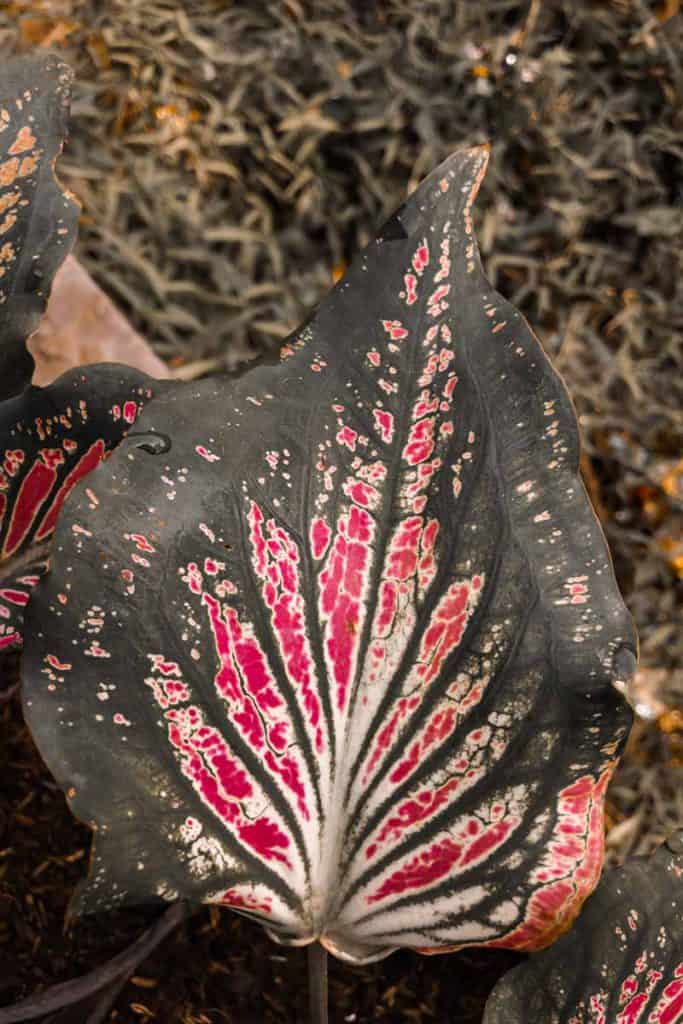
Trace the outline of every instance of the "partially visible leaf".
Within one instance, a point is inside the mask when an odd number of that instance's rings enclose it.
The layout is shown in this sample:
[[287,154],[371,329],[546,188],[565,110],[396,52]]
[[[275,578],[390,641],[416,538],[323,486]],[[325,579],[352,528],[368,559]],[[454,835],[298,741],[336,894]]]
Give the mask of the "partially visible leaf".
[[73,244],[77,224],[78,204],[61,189],[55,178],[54,165],[65,135],[72,73],[68,67],[53,55],[5,60],[0,71],[0,400],[18,394],[31,380],[33,360],[26,348],[26,340],[35,329],[45,308],[54,274]]
[[630,725],[631,713],[612,683],[632,673],[636,637],[615,583],[606,545],[578,477],[578,435],[568,396],[522,317],[485,281],[472,232],[472,206],[488,155],[477,149],[456,153],[413,193],[283,352],[281,365],[259,367],[238,380],[173,386],[146,408],[139,428],[169,437],[171,448],[157,456],[122,445],[94,475],[68,502],[58,524],[51,570],[29,604],[30,638],[23,661],[25,714],[41,751],[79,817],[97,827],[91,875],[78,906],[87,909],[177,897],[229,906],[263,921],[281,942],[321,942],[340,958],[375,960],[401,945],[431,951],[477,944],[540,949],[568,927],[600,876],[605,789]]
[[606,872],[572,931],[543,953],[535,955],[503,976],[488,1000],[484,1024],[664,1024],[679,1024],[683,1019],[683,832],[660,847],[652,857],[629,861],[624,867]]
[[47,553],[45,549],[34,551],[18,574],[4,573],[0,565],[0,654],[20,649],[23,641],[23,623],[25,610],[33,589],[47,568]]
[[14,649],[21,645],[21,633],[24,611],[32,590],[46,569],[51,537],[63,502],[74,486],[100,463],[131,429],[143,407],[162,384],[131,368],[114,364],[106,364],[69,371],[47,388],[30,387],[21,395],[0,403],[0,652]]

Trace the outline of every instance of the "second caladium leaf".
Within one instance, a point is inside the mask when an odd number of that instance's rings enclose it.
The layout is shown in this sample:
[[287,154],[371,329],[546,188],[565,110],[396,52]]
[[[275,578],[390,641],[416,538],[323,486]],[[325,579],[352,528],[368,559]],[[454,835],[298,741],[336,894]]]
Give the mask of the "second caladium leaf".
[[34,365],[25,343],[44,311],[53,279],[74,241],[78,205],[59,187],[53,169],[65,133],[72,72],[53,55],[9,60],[0,71],[0,400],[0,654],[21,646],[23,616],[31,591],[46,568],[49,544],[62,503],[76,483],[104,459],[130,429],[145,402],[162,386],[132,368],[110,364],[66,373],[47,389],[29,386]]
[[78,816],[96,828],[92,871],[78,906],[91,910],[152,899],[210,901],[256,916],[282,942],[320,941],[336,955],[355,961],[374,960],[403,945],[431,952],[478,943],[530,950],[547,944],[569,925],[598,879],[603,856],[603,794],[630,723],[630,710],[611,684],[633,668],[635,636],[615,583],[603,537],[579,481],[577,425],[565,391],[519,313],[492,290],[481,271],[470,215],[488,153],[479,149],[456,153],[413,194],[284,351],[281,365],[260,367],[237,381],[172,387],[146,409],[138,428],[167,437],[171,449],[157,454],[125,445],[68,501],[57,529],[52,569],[29,608],[31,642],[24,660],[26,715],[42,752]]
[[555,946],[508,972],[498,984],[488,1001],[484,1024],[624,1024],[679,1024],[683,1019],[683,832],[661,846],[651,858],[637,858],[622,867],[606,873],[571,933],[563,937]]
[[54,175],[54,163],[61,148],[66,126],[72,74],[68,67],[52,55],[27,58],[17,58],[4,62],[0,75],[0,400],[18,394],[30,381],[34,362],[25,345],[26,339],[36,328],[46,305],[53,277],[73,243],[76,231],[78,204],[59,187]]
[[131,429],[144,405],[162,384],[131,368],[114,364],[105,364],[70,371],[46,388],[31,387],[15,398],[0,403],[0,653],[20,647],[22,640],[22,621],[31,591],[46,568],[50,541],[64,500],[76,484],[95,468]]

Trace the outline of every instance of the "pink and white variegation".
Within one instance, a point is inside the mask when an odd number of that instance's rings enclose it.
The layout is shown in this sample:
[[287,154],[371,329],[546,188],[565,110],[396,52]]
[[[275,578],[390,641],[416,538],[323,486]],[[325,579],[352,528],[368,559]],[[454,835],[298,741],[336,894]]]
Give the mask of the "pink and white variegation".
[[531,1019],[536,1024],[681,1024],[683,1020],[683,832],[675,833],[649,858],[634,858],[620,868],[606,872],[573,930],[554,946],[508,972],[495,987],[487,1003],[484,1024],[524,1024]]
[[34,363],[25,343],[44,313],[54,276],[74,242],[79,207],[57,182],[53,168],[65,135],[72,71],[52,54],[7,60],[0,81],[0,656],[21,647],[24,611],[32,591],[46,567],[50,541],[62,504],[73,487],[99,464],[131,428],[143,406],[161,385],[130,367],[108,364],[68,371],[47,388],[31,387]]
[[46,570],[51,539],[63,504],[73,488],[99,465],[132,428],[141,410],[162,384],[131,368],[114,364],[102,364],[68,371],[46,388],[28,388],[23,394],[0,403],[0,655],[20,648],[22,644],[23,618],[32,591]]
[[611,683],[632,668],[635,634],[614,582],[606,546],[579,479],[577,427],[567,394],[520,314],[491,289],[482,272],[473,235],[472,204],[487,163],[486,148],[456,152],[419,187],[285,348],[279,366],[260,366],[239,380],[171,386],[147,406],[136,429],[170,438],[170,450],[155,455],[124,443],[67,501],[58,525],[50,575],[37,586],[27,614],[31,639],[24,661],[25,712],[43,755],[68,795],[74,813],[95,828],[94,862],[78,906],[87,909],[178,897],[228,906],[261,921],[278,941],[305,944],[317,939],[339,957],[363,963],[405,945],[428,953],[476,944],[539,949],[567,928],[597,881],[603,860],[603,794],[630,724],[630,711]]

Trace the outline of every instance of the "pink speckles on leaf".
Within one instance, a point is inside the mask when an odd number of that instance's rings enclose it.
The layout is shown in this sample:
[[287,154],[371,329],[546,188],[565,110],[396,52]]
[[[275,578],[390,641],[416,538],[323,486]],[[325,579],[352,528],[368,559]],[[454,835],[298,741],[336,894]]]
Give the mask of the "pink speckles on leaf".
[[377,903],[388,896],[394,896],[408,892],[419,891],[436,882],[450,872],[462,854],[462,846],[447,837],[428,846],[421,852],[407,861],[400,870],[395,871],[378,889],[366,899],[369,904]]
[[[60,510],[67,497],[77,483],[97,466],[104,457],[106,449],[104,440],[97,440],[86,451],[72,468],[53,498],[40,526],[35,535],[35,540],[39,542],[51,534],[55,527]],[[68,450],[65,443],[65,450]]]
[[417,302],[417,286],[418,280],[415,274],[411,273],[406,273],[404,276],[404,293],[406,305],[411,306]]
[[375,427],[378,431],[383,442],[389,445],[393,439],[394,433],[394,417],[392,413],[386,410],[374,408],[373,411],[373,416]]
[[356,505],[373,510],[377,509],[380,505],[381,497],[380,492],[373,486],[361,480],[351,479],[344,484],[343,491]]
[[123,418],[127,423],[132,425],[136,419],[138,411],[138,406],[136,402],[132,401],[128,401],[123,404]]
[[134,533],[126,536],[126,539],[129,539],[134,542],[137,549],[139,551],[147,553],[155,553],[156,549],[154,547],[149,541],[146,536],[138,533]]
[[25,454],[23,450],[19,449],[9,449],[4,452],[2,467],[2,473],[13,478],[16,475],[25,461]]
[[358,436],[357,432],[350,427],[345,425],[337,432],[336,439],[339,444],[346,447],[350,452],[355,452],[356,448],[356,443]]
[[435,443],[434,433],[435,419],[432,415],[420,420],[411,426],[407,442],[404,447],[402,457],[409,465],[414,466],[428,459],[434,451]]
[[588,587],[583,583],[578,582],[570,584],[569,589],[572,604],[583,604],[587,602],[588,598]]
[[[26,606],[29,600],[29,594],[24,591],[17,590],[8,586],[7,588],[0,588],[0,600],[18,606],[22,607]],[[0,615],[2,615],[2,610],[0,606]]]
[[34,462],[22,482],[17,495],[2,552],[2,557],[9,557],[21,546],[41,512],[43,506],[57,479],[57,471],[41,462]]
[[62,662],[56,655],[48,654],[45,659],[46,663],[52,668],[57,671],[66,671],[71,670],[72,664],[70,663]]
[[36,144],[37,140],[30,127],[26,125],[19,130],[14,141],[7,151],[10,156],[14,156],[25,152],[33,148]]
[[422,391],[419,401],[413,406],[412,417],[413,421],[419,419],[428,414],[436,412],[439,407],[439,400],[437,396],[433,396],[426,389]]
[[290,865],[285,852],[292,843],[281,825],[265,816],[254,822],[249,822],[242,809],[244,802],[254,798],[253,785],[246,772],[217,731],[204,725],[201,713],[194,707],[181,709],[171,709],[165,713],[170,744],[179,752],[181,771],[192,783],[203,803],[225,824],[230,826],[236,836],[250,849],[266,860]]
[[212,463],[220,461],[220,456],[212,452],[203,445],[198,445],[194,447],[196,453],[207,462]]
[[440,284],[430,297],[428,304],[428,312],[431,317],[436,317],[447,310],[448,306],[445,300],[450,292],[450,284]]
[[254,570],[261,579],[265,578],[267,559],[267,550],[265,538],[263,532],[263,525],[264,517],[262,512],[258,505],[252,500],[247,517],[250,530],[250,538],[254,560]]
[[434,282],[437,283],[449,279],[451,274],[450,245],[450,239],[447,237],[441,241],[440,247],[439,270],[434,278]]
[[38,454],[43,463],[50,469],[56,469],[64,464],[65,458],[62,450],[58,448],[52,449],[40,449]]
[[408,337],[408,331],[399,320],[383,320],[382,325],[386,333],[388,334],[392,341],[400,341]]
[[331,536],[331,531],[325,519],[321,517],[313,517],[311,524],[310,532],[311,546],[313,556],[316,560],[320,560],[327,550]]
[[[497,941],[495,945],[507,948],[536,950],[550,944],[569,927],[598,881],[602,864],[604,847],[604,794],[613,770],[612,766],[603,772],[598,780],[586,775],[560,792],[557,803],[557,821],[553,839],[542,862],[535,872],[534,881],[540,885],[530,899],[525,921],[506,937]],[[567,840],[567,826],[570,826],[571,841]]]
[[412,259],[412,266],[416,273],[421,276],[423,272],[427,267],[429,263],[429,248],[426,238],[418,247]]
[[272,911],[272,900],[268,897],[259,898],[245,887],[241,889],[235,888],[227,890],[220,894],[212,901],[220,905],[232,907],[237,909],[268,914]]
[[[310,731],[314,748],[321,753],[325,744],[320,701],[318,694],[313,659],[305,626],[305,607],[300,574],[300,555],[296,544],[285,530],[277,526],[273,520],[268,520],[266,524],[268,535],[265,552],[263,597],[271,615],[271,623],[286,670],[288,679],[294,688]],[[313,543],[323,544],[326,549],[330,536],[324,537],[329,528],[320,518],[314,526]],[[289,731],[283,726],[287,718],[281,718],[279,725],[282,736]],[[299,770],[292,761],[290,775]],[[260,544],[260,538],[255,535],[253,543]]]
[[353,505],[347,515],[339,518],[337,530],[321,575],[320,610],[324,624],[325,646],[334,682],[335,704],[339,712],[345,708],[352,675],[358,655],[361,628],[365,610],[362,603],[370,561],[370,544],[375,528],[372,518],[366,510]]
[[405,860],[400,868],[392,872],[378,888],[367,896],[367,903],[371,905],[388,897],[401,895],[411,892],[418,893],[436,883],[444,877],[457,869],[462,870],[486,858],[507,839],[510,833],[521,824],[518,818],[511,817],[505,820],[493,822],[485,825],[473,821],[474,829],[459,830],[457,838],[446,836],[427,846],[418,854]]
[[181,578],[188,586],[192,593],[199,595],[203,593],[203,578],[196,562],[192,562],[188,564],[184,573],[181,572]]
[[160,672],[165,677],[173,677],[180,678],[181,674],[180,668],[177,662],[165,659],[163,655],[159,654],[148,654],[151,664],[151,670],[154,672]]
[[679,1024],[683,1017],[683,963],[676,970],[677,978],[667,985],[655,1009],[648,1019],[648,1024]]
[[108,659],[111,658],[111,653],[100,645],[96,640],[92,640],[87,648],[84,652],[85,655],[94,658]]
[[422,638],[418,659],[417,674],[425,684],[439,673],[445,660],[460,643],[467,622],[476,604],[482,581],[481,577],[475,575],[471,580],[451,584],[438,603]]

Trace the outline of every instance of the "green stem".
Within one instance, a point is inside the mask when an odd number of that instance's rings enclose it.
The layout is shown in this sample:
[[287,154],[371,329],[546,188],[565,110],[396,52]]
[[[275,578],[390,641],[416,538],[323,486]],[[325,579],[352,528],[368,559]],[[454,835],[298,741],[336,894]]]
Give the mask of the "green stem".
[[328,1024],[328,989],[327,952],[318,942],[308,945],[308,965],[310,1012],[310,1024]]

